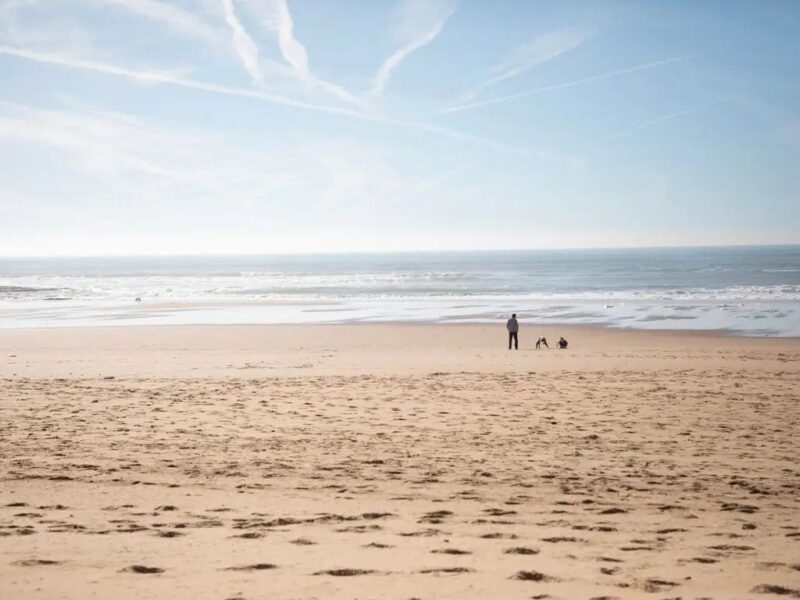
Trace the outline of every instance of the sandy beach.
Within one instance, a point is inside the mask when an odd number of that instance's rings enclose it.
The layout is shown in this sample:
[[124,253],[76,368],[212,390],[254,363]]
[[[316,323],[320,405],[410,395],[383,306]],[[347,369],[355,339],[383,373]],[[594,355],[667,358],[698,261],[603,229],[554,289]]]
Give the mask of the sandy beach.
[[[0,596],[4,599],[166,598],[207,599],[416,598],[691,599],[800,598],[800,340],[733,337],[704,332],[646,332],[577,327],[522,327],[520,351],[507,351],[503,325],[389,325],[108,327],[0,331]],[[569,350],[534,350],[537,335],[570,340]]]

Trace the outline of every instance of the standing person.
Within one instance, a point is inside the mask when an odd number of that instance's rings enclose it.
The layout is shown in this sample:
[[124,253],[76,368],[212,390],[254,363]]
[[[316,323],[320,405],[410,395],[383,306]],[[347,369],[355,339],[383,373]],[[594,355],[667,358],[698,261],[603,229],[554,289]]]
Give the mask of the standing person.
[[507,330],[509,334],[509,351],[512,346],[512,340],[515,349],[518,349],[518,337],[519,325],[516,316],[516,314],[512,314],[511,318],[507,322]]

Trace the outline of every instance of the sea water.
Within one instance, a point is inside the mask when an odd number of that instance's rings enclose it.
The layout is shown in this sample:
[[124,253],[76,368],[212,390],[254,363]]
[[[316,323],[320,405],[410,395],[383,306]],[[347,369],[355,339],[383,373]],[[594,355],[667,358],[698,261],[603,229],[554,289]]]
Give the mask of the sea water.
[[392,321],[449,322],[501,322],[515,311],[523,323],[556,324],[589,324],[646,329],[710,329],[748,335],[800,336],[800,246],[501,251],[298,255],[0,259],[0,328],[151,324],[325,323]]

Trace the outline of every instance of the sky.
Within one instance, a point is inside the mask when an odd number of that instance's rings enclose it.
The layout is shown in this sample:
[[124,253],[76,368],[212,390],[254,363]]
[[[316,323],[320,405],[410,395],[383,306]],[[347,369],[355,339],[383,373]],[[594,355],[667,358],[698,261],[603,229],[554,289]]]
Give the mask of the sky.
[[439,250],[800,243],[800,3],[792,0],[705,1],[341,0],[0,0],[0,256]]

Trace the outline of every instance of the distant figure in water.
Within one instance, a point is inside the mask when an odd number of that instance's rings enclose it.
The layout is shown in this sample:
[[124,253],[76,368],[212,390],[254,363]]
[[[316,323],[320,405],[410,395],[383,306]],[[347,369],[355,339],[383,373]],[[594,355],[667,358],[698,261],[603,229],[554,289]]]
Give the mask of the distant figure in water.
[[511,318],[507,322],[507,330],[509,334],[509,351],[512,346],[512,340],[515,349],[518,349],[518,337],[519,325],[516,316],[516,314],[512,314]]
[[558,340],[558,345],[559,349],[567,349],[568,345],[568,343],[566,339],[562,337]]
[[547,348],[549,349],[549,346],[546,337],[541,337],[537,339],[536,345],[536,349],[539,349],[541,345],[543,345]]

